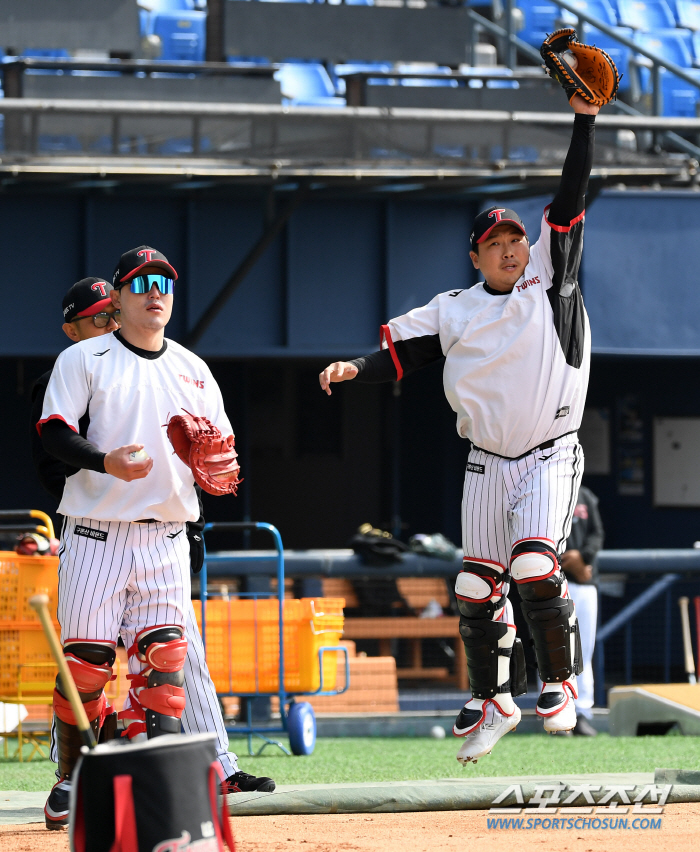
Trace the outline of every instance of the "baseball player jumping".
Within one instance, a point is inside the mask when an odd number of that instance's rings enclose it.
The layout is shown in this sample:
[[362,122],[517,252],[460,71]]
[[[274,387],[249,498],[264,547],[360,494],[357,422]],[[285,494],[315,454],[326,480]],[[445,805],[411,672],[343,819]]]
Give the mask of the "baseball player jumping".
[[[64,300],[64,331],[77,344],[60,355],[53,371],[37,381],[34,412],[42,442],[32,450],[43,485],[61,499],[59,510],[65,517],[60,554],[58,611],[65,653],[95,732],[105,739],[113,735],[118,721],[106,703],[103,688],[112,675],[117,635],[121,633],[130,654],[130,707],[119,716],[130,737],[179,732],[181,721],[187,732],[217,731],[219,758],[230,790],[272,791],[275,782],[239,772],[234,755],[228,753],[228,739],[192,609],[189,591],[189,564],[201,563],[196,532],[201,523],[200,506],[191,471],[173,453],[162,424],[183,408],[206,416],[226,434],[232,434],[218,388],[204,362],[164,336],[164,328],[170,318],[175,271],[161,253],[144,245],[123,255],[115,271],[114,286],[99,278],[85,279],[72,287]],[[70,775],[78,756],[81,738],[59,680],[54,695],[54,722],[59,778],[45,806],[46,824],[53,829],[67,824]],[[223,468],[211,468],[225,490],[235,492],[237,465],[234,451]]]
[[469,289],[443,292],[427,304],[381,326],[381,350],[369,356],[328,366],[320,375],[320,386],[330,395],[331,383],[356,379],[364,383],[397,380],[430,363],[444,358],[444,390],[457,418],[457,431],[472,442],[464,485],[462,512],[464,564],[455,585],[472,694],[454,724],[454,735],[466,738],[456,758],[464,764],[488,754],[499,738],[516,727],[522,715],[512,697],[525,691],[524,661],[507,595],[511,578],[518,584],[543,686],[536,708],[548,732],[568,731],[575,726],[576,675],[581,672],[581,651],[575,611],[558,558],[568,537],[583,467],[583,456],[576,433],[581,421],[589,377],[590,331],[577,279],[582,250],[584,202],[594,149],[594,120],[599,108],[574,95],[571,101],[575,114],[572,138],[557,194],[542,219],[539,237],[531,247],[521,219],[513,210],[495,206],[479,214],[473,222],[470,258],[485,280]]

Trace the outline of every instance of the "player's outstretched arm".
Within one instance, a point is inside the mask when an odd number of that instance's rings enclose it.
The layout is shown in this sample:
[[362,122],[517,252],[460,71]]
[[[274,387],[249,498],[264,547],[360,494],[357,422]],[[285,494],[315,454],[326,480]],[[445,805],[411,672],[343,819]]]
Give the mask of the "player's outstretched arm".
[[106,473],[126,482],[144,478],[149,474],[153,466],[153,460],[149,458],[142,460],[130,460],[130,453],[142,450],[145,446],[137,443],[117,448],[107,453],[104,458],[104,467]]
[[331,383],[336,383],[350,380],[356,377],[358,373],[358,367],[349,362],[341,361],[331,363],[319,376],[320,387],[330,396],[332,392],[330,387]]

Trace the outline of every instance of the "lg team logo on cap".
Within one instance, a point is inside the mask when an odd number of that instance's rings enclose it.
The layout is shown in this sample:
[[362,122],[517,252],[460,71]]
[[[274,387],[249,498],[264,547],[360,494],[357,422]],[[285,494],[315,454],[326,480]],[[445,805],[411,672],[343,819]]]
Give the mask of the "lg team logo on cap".
[[152,260],[152,255],[157,254],[156,250],[150,249],[145,249],[138,251],[137,256],[141,257],[145,257],[147,263]]
[[107,295],[105,288],[105,284],[101,282],[96,282],[91,285],[91,291],[95,291],[99,290],[101,295],[104,297]]
[[501,209],[496,209],[488,213],[488,218],[495,218],[496,222],[500,222],[502,218],[502,214],[506,212],[502,207]]

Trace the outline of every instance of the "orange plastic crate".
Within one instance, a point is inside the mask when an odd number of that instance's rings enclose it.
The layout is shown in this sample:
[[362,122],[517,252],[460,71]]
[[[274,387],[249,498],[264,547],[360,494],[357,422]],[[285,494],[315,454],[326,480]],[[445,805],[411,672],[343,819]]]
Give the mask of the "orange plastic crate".
[[[217,692],[237,694],[259,692],[277,692],[279,688],[279,638],[278,603],[277,599],[251,600],[213,600],[207,602],[206,658]],[[284,673],[285,689],[290,692],[303,692],[318,689],[320,678],[317,649],[322,645],[336,645],[342,632],[343,621],[342,610],[344,599],[285,599],[284,604]],[[324,654],[324,688],[333,689],[337,678],[336,652]],[[193,601],[198,624],[201,630],[201,602]]]
[[[30,697],[38,692],[51,695],[52,689],[46,686],[54,681],[57,673],[57,668],[50,651],[48,643],[40,625],[29,625],[16,623],[0,626],[0,698],[18,697],[20,673],[22,681],[21,690],[23,696]],[[43,664],[34,667],[26,664]]]
[[0,625],[4,622],[17,622],[38,625],[39,621],[37,615],[28,602],[33,595],[43,593],[49,595],[49,610],[53,618],[56,619],[58,579],[58,557],[23,556],[10,551],[0,551]]
[[[302,618],[299,637],[300,680],[299,692],[314,692],[321,686],[319,656],[319,649],[324,646],[338,646],[343,632],[344,622],[343,608],[346,601],[342,598],[306,598],[301,600],[302,608]],[[337,660],[338,652],[323,652],[322,662],[323,668],[323,685],[324,691],[336,689],[337,680]]]

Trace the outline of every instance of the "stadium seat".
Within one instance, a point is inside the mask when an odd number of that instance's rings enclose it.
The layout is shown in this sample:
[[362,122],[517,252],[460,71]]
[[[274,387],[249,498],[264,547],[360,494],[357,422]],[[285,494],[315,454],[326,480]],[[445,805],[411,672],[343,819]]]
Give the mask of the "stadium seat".
[[[572,0],[572,4],[581,11],[586,13],[611,26],[617,26],[617,15],[615,10],[608,0]],[[579,19],[572,13],[562,9],[561,14],[561,21],[569,25],[576,26]],[[592,26],[584,22],[583,29]]]
[[400,80],[400,85],[404,86],[425,87],[457,87],[458,83],[456,80],[448,79],[443,80],[438,78],[421,76],[428,74],[450,75],[452,73],[449,67],[436,65],[433,67],[423,63],[405,63],[396,65],[396,70],[398,73],[415,74],[415,77]]
[[[634,37],[635,41],[656,55],[685,69],[690,69],[693,63],[691,34],[688,30],[663,30],[655,33],[637,33]],[[697,99],[697,90],[690,84],[662,70],[661,82],[664,105],[663,114],[669,116],[688,116],[691,109],[693,118]],[[650,69],[642,66],[639,70],[640,87],[643,92],[651,92],[652,88]]]
[[160,59],[172,61],[188,60],[201,62],[205,59],[206,29],[206,13],[197,11],[155,13],[152,17],[151,33],[161,38],[162,48]]
[[676,15],[679,26],[695,31],[700,30],[700,2],[694,2],[694,0],[677,0],[676,5]]
[[[665,69],[661,69],[662,106],[662,115],[669,117],[678,117],[697,118],[697,105],[700,98],[700,89],[677,77]],[[700,69],[688,69],[688,72],[700,82]]]
[[687,30],[675,29],[673,30],[658,30],[654,32],[639,32],[634,35],[634,41],[659,57],[675,64],[683,68],[690,68],[693,64],[692,34]]
[[553,32],[557,27],[557,21],[561,20],[561,9],[557,6],[544,0],[518,0],[517,4],[523,13],[524,19],[524,28],[517,34],[520,38],[529,44],[538,48],[549,33]]
[[[585,34],[586,41],[595,45],[606,51],[611,57],[615,63],[621,76],[620,87],[621,92],[626,90],[630,87],[629,61],[632,55],[632,50],[596,28],[591,27],[586,29]],[[633,30],[623,27],[616,27],[616,32],[620,35],[629,39],[633,39]]]
[[[344,96],[346,91],[346,83],[344,76],[352,73],[377,71],[378,72],[391,72],[394,64],[377,62],[373,63],[367,63],[355,62],[351,63],[336,64],[332,70],[331,75],[337,94]],[[395,85],[395,80],[380,78],[367,78],[367,85]]]
[[630,27],[636,30],[655,32],[661,29],[675,28],[675,18],[666,0],[618,0],[619,23],[624,26]]
[[345,106],[345,99],[336,96],[332,81],[323,65],[319,63],[283,63],[273,77],[280,82],[283,102],[295,106],[325,106],[334,107]]
[[139,5],[148,9],[155,13],[188,11],[192,11],[197,8],[194,0],[141,0]]

